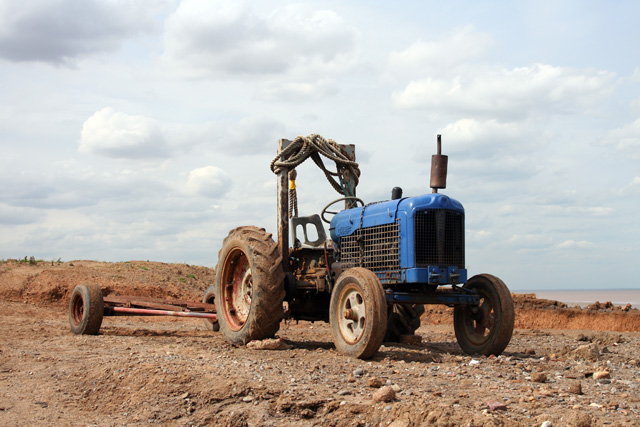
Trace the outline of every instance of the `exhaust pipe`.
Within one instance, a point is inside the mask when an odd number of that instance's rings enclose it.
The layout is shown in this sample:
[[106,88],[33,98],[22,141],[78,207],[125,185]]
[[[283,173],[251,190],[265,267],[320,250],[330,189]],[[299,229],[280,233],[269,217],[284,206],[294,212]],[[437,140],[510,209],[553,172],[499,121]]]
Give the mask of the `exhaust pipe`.
[[446,181],[448,160],[448,156],[441,154],[441,136],[439,133],[437,136],[437,154],[432,155],[431,170],[430,186],[433,193],[437,193],[439,189],[446,189]]

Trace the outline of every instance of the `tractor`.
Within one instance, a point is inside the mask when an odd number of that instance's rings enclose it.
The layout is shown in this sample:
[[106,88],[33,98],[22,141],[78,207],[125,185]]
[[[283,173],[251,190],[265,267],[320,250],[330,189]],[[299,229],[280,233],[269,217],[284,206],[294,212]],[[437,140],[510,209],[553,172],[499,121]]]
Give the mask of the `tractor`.
[[[353,145],[342,145],[315,134],[290,140],[282,139],[278,142],[278,153],[271,163],[271,169],[277,176],[277,241],[261,227],[245,226],[233,229],[225,239],[218,256],[215,283],[205,294],[203,302],[216,303],[217,319],[208,321],[211,329],[219,329],[230,342],[237,344],[273,337],[283,319],[329,322],[335,347],[341,354],[362,359],[373,357],[383,342],[397,341],[404,335],[413,335],[419,326],[425,304],[442,304],[453,307],[453,320],[456,339],[463,351],[468,354],[499,355],[510,342],[514,325],[514,305],[508,288],[497,276],[481,273],[468,279],[465,264],[465,210],[460,202],[437,191],[446,187],[448,157],[441,154],[441,136],[437,135],[437,154],[432,156],[431,193],[404,198],[399,187],[392,188],[390,200],[365,203],[355,195],[360,173]],[[296,167],[309,158],[317,164],[340,197],[327,204],[321,212],[308,216],[298,216],[296,181]],[[327,170],[322,157],[335,162],[336,171]],[[322,222],[329,224],[328,235]],[[343,202],[344,209],[333,208]]]

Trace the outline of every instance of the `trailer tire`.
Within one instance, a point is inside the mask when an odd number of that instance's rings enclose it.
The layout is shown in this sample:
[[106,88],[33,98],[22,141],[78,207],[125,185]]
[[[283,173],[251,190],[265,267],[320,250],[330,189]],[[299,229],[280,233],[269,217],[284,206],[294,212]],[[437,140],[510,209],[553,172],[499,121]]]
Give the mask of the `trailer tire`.
[[[215,286],[211,286],[206,289],[203,297],[202,302],[209,304],[215,304]],[[220,328],[219,321],[208,318],[203,318],[203,322],[206,329],[214,332],[218,332]]]
[[283,316],[283,301],[285,296],[284,275],[281,255],[277,244],[273,240],[270,234],[263,229],[252,226],[246,226],[233,229],[224,240],[222,248],[219,253],[214,289],[219,327],[227,339],[234,344],[245,344],[251,341],[272,337],[278,330]]
[[463,288],[475,290],[480,298],[480,303],[479,307],[461,306],[454,308],[454,327],[457,340],[463,351],[468,354],[498,355],[502,353],[510,341],[513,332],[515,317],[514,304],[509,290],[502,280],[490,274],[480,274],[469,279]]
[[388,310],[387,328],[384,339],[385,342],[400,342],[400,337],[404,335],[414,335],[416,330],[420,327],[421,321],[421,317],[425,312],[424,304],[392,304]]
[[341,353],[345,355],[362,359],[366,359],[374,355],[378,350],[383,341],[387,323],[387,306],[383,288],[377,276],[368,269],[358,267],[348,269],[340,275],[331,295],[330,306],[330,323],[336,349]]
[[71,330],[74,334],[91,335],[97,335],[100,329],[104,313],[104,304],[102,292],[100,286],[96,284],[88,285],[77,285],[71,294],[69,306],[69,321]]

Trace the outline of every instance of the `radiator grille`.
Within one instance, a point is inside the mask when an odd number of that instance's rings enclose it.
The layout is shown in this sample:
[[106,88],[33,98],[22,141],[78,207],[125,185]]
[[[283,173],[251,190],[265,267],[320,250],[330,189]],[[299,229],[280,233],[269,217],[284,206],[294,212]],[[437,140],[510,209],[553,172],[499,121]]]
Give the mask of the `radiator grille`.
[[399,265],[399,225],[396,221],[395,223],[359,229],[356,232],[349,236],[342,237],[340,241],[341,247],[341,261],[345,269],[360,266],[368,269],[374,272],[384,272],[387,278],[400,278]]
[[441,266],[456,266],[463,269],[465,263],[464,220],[464,214],[454,210],[426,210],[417,212],[414,217],[416,267],[426,267],[430,265]]

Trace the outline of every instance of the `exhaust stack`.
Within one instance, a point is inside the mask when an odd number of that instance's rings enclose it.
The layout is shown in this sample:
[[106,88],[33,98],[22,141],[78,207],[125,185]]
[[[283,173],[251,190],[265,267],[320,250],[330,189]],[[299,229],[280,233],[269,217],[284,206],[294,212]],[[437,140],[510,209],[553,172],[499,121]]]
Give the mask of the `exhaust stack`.
[[430,186],[433,193],[437,193],[439,189],[446,189],[446,181],[448,160],[448,156],[441,154],[441,135],[437,134],[437,154],[432,155],[431,170]]

